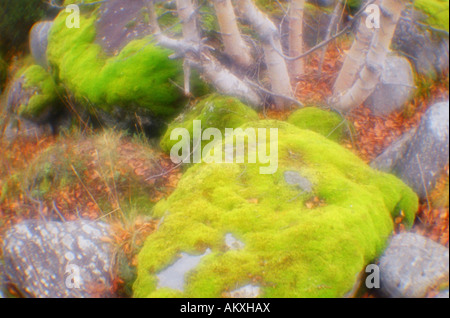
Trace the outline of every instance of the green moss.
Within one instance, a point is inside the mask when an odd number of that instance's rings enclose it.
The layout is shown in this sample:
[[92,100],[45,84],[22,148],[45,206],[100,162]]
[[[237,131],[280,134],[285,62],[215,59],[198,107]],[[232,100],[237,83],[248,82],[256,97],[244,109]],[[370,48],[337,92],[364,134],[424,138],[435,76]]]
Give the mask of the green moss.
[[42,115],[61,106],[60,100],[59,96],[62,94],[62,90],[55,83],[51,75],[38,65],[33,65],[28,67],[23,74],[25,80],[24,84],[24,88],[29,89],[35,92],[30,98],[27,103],[19,106],[18,113],[20,116],[31,119],[38,118]]
[[416,8],[427,14],[429,18],[427,21],[430,25],[443,30],[449,31],[449,0],[416,0],[414,3]]
[[94,42],[96,32],[95,27],[96,16],[95,11],[91,13],[86,13],[82,15],[79,29],[68,29],[65,24],[67,13],[63,12],[57,17],[49,37],[48,57],[55,70],[55,76],[61,80],[82,102],[86,99],[93,105],[107,111],[111,110],[112,106],[119,106],[132,111],[137,107],[155,116],[170,117],[183,105],[183,94],[172,82],[182,83],[182,67],[180,61],[169,60],[170,51],[154,45],[151,37],[130,42],[117,56],[111,57],[104,54],[100,46]]
[[344,119],[336,113],[330,111],[326,111],[315,107],[306,107],[295,112],[289,117],[288,122],[298,127],[298,128],[310,130],[318,133],[334,141],[339,142],[343,140],[347,132],[347,125]]
[[[235,98],[222,96],[217,94],[214,94],[206,98],[177,118],[170,124],[168,129],[162,139],[160,145],[164,152],[169,153],[178,140],[170,140],[171,132],[177,128],[186,128],[192,137],[193,131],[193,120],[200,120],[202,125],[202,129],[215,128],[220,129],[223,135],[225,128],[236,128],[247,122],[257,120],[258,116],[255,111]],[[207,141],[202,142],[202,150],[205,144],[210,143]]]
[[[154,217],[164,218],[159,230],[149,237],[138,258],[138,276],[134,286],[134,297],[163,297],[171,294],[164,290],[158,290],[156,274],[174,262],[181,252],[200,255],[210,248],[212,253],[204,257],[196,269],[188,273],[183,297],[220,297],[225,292],[234,290],[250,283],[260,286],[263,297],[342,297],[352,289],[360,272],[382,253],[394,228],[393,218],[403,213],[408,226],[412,225],[418,205],[418,197],[396,177],[373,170],[355,155],[337,144],[316,133],[295,127],[287,123],[275,121],[260,121],[246,124],[241,128],[278,128],[279,140],[279,169],[274,175],[263,175],[259,173],[260,164],[197,164],[185,173],[176,190],[168,199],[160,202],[155,206]],[[296,171],[313,184],[313,193],[302,193],[299,188],[288,184],[284,178],[285,171]],[[224,236],[229,232],[246,245],[242,250],[229,250],[225,249]],[[311,206],[314,196],[324,203]]]

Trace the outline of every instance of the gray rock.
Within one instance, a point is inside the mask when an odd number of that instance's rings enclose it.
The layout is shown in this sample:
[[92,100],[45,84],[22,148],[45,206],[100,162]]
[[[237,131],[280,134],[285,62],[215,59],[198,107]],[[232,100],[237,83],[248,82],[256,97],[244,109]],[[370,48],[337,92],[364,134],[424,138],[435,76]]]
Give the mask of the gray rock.
[[450,298],[449,291],[449,289],[442,291],[437,295],[433,298]]
[[380,116],[388,115],[396,111],[401,111],[407,103],[414,97],[415,85],[413,70],[411,64],[406,58],[400,56],[390,55],[387,58],[385,66],[381,76],[381,79],[375,90],[365,103],[367,107],[371,109],[375,115]]
[[413,128],[400,137],[399,139],[390,146],[379,156],[371,162],[370,166],[375,169],[385,172],[390,173],[393,169],[396,164],[406,153],[416,132],[416,128]]
[[416,24],[410,21],[412,19],[418,21],[425,21],[427,16],[418,11],[405,10],[402,15],[402,18],[399,22],[393,40],[393,47],[398,51],[402,52],[405,56],[409,58],[414,65],[417,72],[424,75],[434,74],[438,74],[449,68],[449,40],[448,35],[438,32]]
[[233,298],[255,298],[259,297],[261,293],[261,289],[259,286],[251,285],[247,285],[232,291],[227,294],[228,297]]
[[302,191],[308,193],[312,193],[312,189],[313,185],[312,184],[309,180],[302,176],[298,172],[294,171],[286,171],[284,174],[285,181],[289,184],[295,186],[296,186]]
[[96,37],[96,41],[101,45],[105,52],[115,55],[121,51],[127,44],[133,40],[142,38],[151,33],[151,29],[146,21],[143,11],[146,7],[146,0],[135,0],[131,1],[127,0],[110,0],[102,4],[99,11],[99,19],[97,20],[96,27],[97,32]]
[[157,277],[159,281],[158,284],[158,288],[170,288],[175,290],[184,291],[184,288],[186,276],[191,270],[195,269],[202,259],[204,257],[211,253],[211,249],[207,249],[207,250],[204,254],[196,256],[185,253],[181,253],[181,257],[173,264],[159,273]]
[[0,299],[4,298],[8,298],[6,296],[6,279],[4,275],[4,269],[3,262],[4,261],[0,260]]
[[228,233],[225,237],[225,243],[228,250],[240,250],[244,248],[245,246],[245,244],[235,238],[232,234]]
[[108,225],[100,222],[80,221],[62,223],[37,221],[33,220],[23,222],[11,228],[6,234],[4,240],[3,253],[5,268],[5,274],[8,280],[23,296],[41,298],[84,298],[96,296],[110,296],[112,281],[113,252],[110,244],[105,242],[105,238],[110,235]]
[[30,32],[29,41],[29,45],[31,53],[37,64],[41,66],[46,69],[48,68],[47,51],[48,41],[48,37],[50,30],[53,25],[53,21],[47,21],[35,23]]
[[432,191],[438,180],[441,176],[443,170],[449,162],[449,101],[433,105],[426,113],[420,124],[408,150],[405,155],[399,158],[394,167],[393,172],[412,188],[422,199],[427,199],[427,193]]
[[446,281],[448,282],[449,276],[449,249],[429,239],[414,233],[405,233],[393,237],[389,246],[380,260],[379,265],[380,269],[381,287],[380,291],[384,296],[394,298],[420,298],[425,296],[429,290]]
[[330,7],[336,4],[336,0],[309,0],[308,2],[312,4],[319,5],[317,6],[324,7]]

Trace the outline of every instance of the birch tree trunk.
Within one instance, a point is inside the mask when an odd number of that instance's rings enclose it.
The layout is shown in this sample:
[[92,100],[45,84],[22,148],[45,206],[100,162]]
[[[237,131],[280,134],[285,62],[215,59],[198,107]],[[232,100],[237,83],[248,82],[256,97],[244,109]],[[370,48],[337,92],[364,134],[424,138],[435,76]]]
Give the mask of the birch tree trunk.
[[[215,87],[219,93],[236,97],[256,108],[262,107],[264,103],[260,95],[249,85],[235,75],[218,62],[213,56],[203,49],[201,42],[195,40],[200,38],[199,31],[197,27],[197,20],[195,17],[195,10],[193,6],[189,6],[190,12],[187,10],[183,12],[185,19],[182,20],[194,27],[187,31],[187,36],[192,40],[180,39],[182,40],[173,39],[161,33],[154,7],[154,0],[146,0],[149,12],[149,18],[155,38],[159,45],[172,50],[176,52],[175,57],[185,59],[185,66],[187,65],[195,67],[203,77]],[[197,30],[198,34],[193,34],[192,30]],[[187,3],[182,3],[179,5],[184,5]],[[192,22],[188,17],[192,17]],[[179,7],[183,9],[188,7]]]
[[[260,36],[271,83],[272,91],[276,94],[293,98],[294,94],[293,93],[286,61],[278,52],[282,52],[282,46],[279,31],[273,22],[262,12],[258,9],[252,0],[238,0],[238,7],[240,12],[244,17],[253,27]],[[286,99],[279,97],[275,97],[274,99],[277,109],[283,109],[288,106],[291,102]]]
[[179,18],[182,22],[183,30],[183,36],[186,41],[196,42],[200,42],[200,34],[197,23],[197,20],[195,16],[196,9],[194,5],[194,0],[176,0],[177,10]]
[[233,5],[231,0],[213,0],[214,5],[220,28],[222,40],[225,48],[225,54],[229,56],[233,62],[240,66],[247,68],[251,65],[253,61],[251,56],[250,49],[243,39],[239,30]]
[[383,70],[385,62],[395,31],[398,22],[402,12],[405,7],[405,0],[382,0],[380,8],[381,13],[380,22],[380,27],[376,32],[372,40],[365,63],[359,77],[350,89],[334,98],[333,103],[336,108],[344,112],[348,111],[362,104],[373,92],[379,82],[380,76]]
[[[289,15],[289,55],[293,57],[301,55],[304,51],[303,46],[303,21],[305,0],[291,0]],[[304,74],[304,59],[298,59],[290,62],[290,72],[293,79]]]
[[[356,36],[352,46],[346,56],[342,67],[335,83],[333,91],[334,95],[337,95],[351,88],[355,81],[364,64],[372,39],[377,29],[369,29],[366,25],[367,14],[362,14]],[[373,4],[380,5],[381,0],[377,0]]]

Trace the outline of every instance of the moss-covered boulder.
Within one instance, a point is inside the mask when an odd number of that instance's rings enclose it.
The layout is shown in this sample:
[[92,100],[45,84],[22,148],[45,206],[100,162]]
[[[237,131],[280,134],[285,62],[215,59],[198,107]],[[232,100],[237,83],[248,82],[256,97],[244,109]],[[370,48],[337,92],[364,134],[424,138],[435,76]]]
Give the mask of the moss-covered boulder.
[[[103,114],[109,115],[117,121],[123,121],[129,118],[131,127],[144,125],[148,122],[149,127],[145,127],[151,130],[152,122],[148,118],[167,119],[172,117],[185,105],[183,93],[175,83],[182,84],[183,80],[182,61],[168,59],[172,52],[156,45],[149,33],[148,14],[144,1],[133,1],[132,5],[123,0],[106,1],[100,5],[86,7],[82,10],[80,18],[80,28],[68,28],[65,23],[70,14],[63,10],[56,19],[50,33],[47,53],[49,62],[53,70],[53,75],[73,93],[78,101],[101,118]],[[200,85],[199,79],[193,79],[193,90]]]
[[[179,116],[170,124],[166,132],[162,138],[160,144],[163,151],[169,154],[172,148],[179,140],[171,140],[171,134],[174,129],[179,128],[183,128],[187,129],[190,135],[193,136],[193,122],[197,120],[201,121],[202,130],[209,128],[217,128],[224,134],[226,128],[236,128],[247,122],[258,120],[258,114],[252,109],[235,98],[214,94],[207,97]],[[202,141],[202,150],[205,145],[210,141]]]
[[337,144],[314,132],[300,129],[287,123],[275,121],[259,121],[246,124],[241,128],[278,128],[278,171],[271,175],[260,174],[260,168],[266,164],[198,164],[189,169],[182,178],[176,191],[166,200],[159,202],[154,209],[154,216],[161,218],[159,230],[148,238],[138,258],[138,276],[134,286],[134,297],[215,297],[239,295],[237,291],[250,290],[253,296],[266,297],[342,297],[351,291],[358,280],[358,274],[382,253],[394,228],[394,219],[403,218],[406,225],[411,227],[418,205],[417,196],[396,177],[373,170],[352,153]]
[[62,90],[55,82],[52,76],[39,65],[32,65],[24,70],[19,77],[15,80],[8,93],[8,110],[26,119],[37,122],[44,122],[59,112],[62,106],[60,99],[62,95]]
[[318,133],[334,141],[339,142],[343,140],[347,134],[348,126],[345,119],[335,112],[323,110],[316,107],[307,107],[296,111],[288,118],[288,122],[302,129],[310,130]]

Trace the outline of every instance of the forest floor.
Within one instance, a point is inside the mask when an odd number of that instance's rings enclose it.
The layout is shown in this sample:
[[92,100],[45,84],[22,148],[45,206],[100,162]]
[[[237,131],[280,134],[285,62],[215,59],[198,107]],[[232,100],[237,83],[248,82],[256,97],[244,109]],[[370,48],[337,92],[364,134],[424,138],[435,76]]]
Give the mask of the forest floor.
[[[385,118],[377,117],[372,114],[370,110],[363,105],[350,113],[348,119],[353,125],[355,129],[354,133],[344,145],[368,163],[379,155],[405,132],[413,127],[417,127],[425,111],[436,102],[448,97],[448,73],[433,81],[422,78],[417,79],[418,92],[403,112],[393,114]],[[11,143],[0,139],[0,246],[2,234],[12,225],[26,219],[36,219],[40,217],[35,204],[23,195],[12,197],[2,197],[2,182],[30,165],[36,156],[57,143],[57,136],[48,136],[41,138],[17,138]],[[342,62],[342,58],[345,54],[339,44],[330,45],[326,56],[322,74],[317,75],[318,54],[312,56],[306,67],[306,75],[299,79],[295,86],[297,98],[306,105],[325,105],[327,98],[332,94],[332,86]],[[447,193],[447,203],[444,208],[436,208],[428,202],[421,202],[417,220],[413,230],[422,234],[448,247],[449,243],[449,220],[448,197]],[[83,198],[83,203],[87,208],[82,211],[81,218],[96,219],[103,217],[91,196],[95,197],[95,192],[102,192],[106,190],[100,185],[91,189],[91,195],[87,196],[86,191],[81,184],[75,184],[59,194],[60,201],[54,202],[58,211],[67,221],[78,217],[73,211],[74,204],[65,204]],[[142,241],[158,226],[155,221],[138,219],[126,226],[122,224],[115,224],[117,244],[128,240],[138,232]],[[181,176],[180,169],[175,169],[163,177],[165,185],[159,193],[155,194],[155,201],[167,196],[174,190]],[[430,194],[430,201],[443,196],[448,190],[449,167],[433,193]],[[268,109],[266,113],[267,118],[280,119],[286,119],[292,111],[281,113]],[[138,168],[142,166],[135,157],[130,164]],[[43,206],[44,214],[49,212],[50,206]],[[135,261],[133,252],[129,250],[131,262]],[[367,293],[364,297],[374,297]],[[399,227],[397,231],[405,230]],[[429,295],[434,296],[434,292]]]

